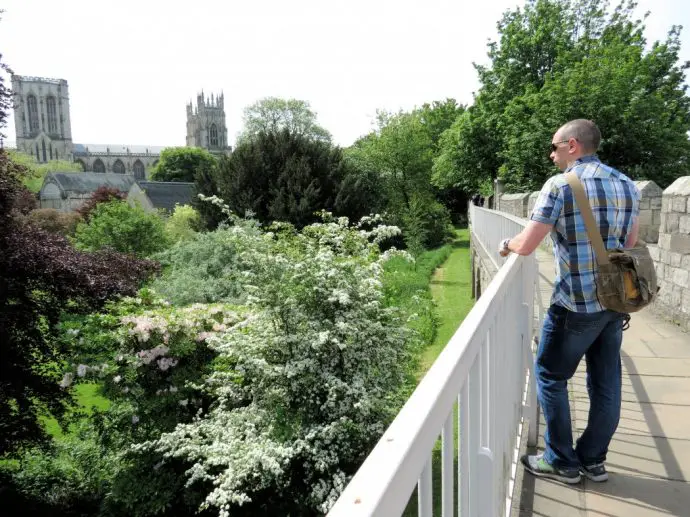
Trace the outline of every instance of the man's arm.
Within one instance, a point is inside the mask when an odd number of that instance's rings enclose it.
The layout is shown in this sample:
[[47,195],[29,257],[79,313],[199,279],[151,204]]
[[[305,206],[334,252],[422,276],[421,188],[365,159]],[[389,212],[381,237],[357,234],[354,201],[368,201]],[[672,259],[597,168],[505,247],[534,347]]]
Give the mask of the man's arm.
[[630,248],[634,247],[638,240],[639,236],[639,217],[634,217],[632,228],[630,232],[626,237],[625,248]]
[[510,251],[521,255],[531,255],[534,251],[549,232],[553,229],[553,225],[551,225],[531,220],[522,232],[508,241],[508,251],[500,251],[501,256],[506,256]]

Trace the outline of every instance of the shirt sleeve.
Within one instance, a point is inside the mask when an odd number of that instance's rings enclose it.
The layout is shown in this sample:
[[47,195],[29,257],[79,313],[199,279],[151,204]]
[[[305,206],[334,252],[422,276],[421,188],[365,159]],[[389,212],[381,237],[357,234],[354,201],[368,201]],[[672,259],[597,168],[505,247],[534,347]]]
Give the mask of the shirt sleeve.
[[561,213],[563,206],[563,192],[555,180],[558,176],[554,176],[545,183],[540,192],[531,215],[530,219],[544,224],[555,225]]

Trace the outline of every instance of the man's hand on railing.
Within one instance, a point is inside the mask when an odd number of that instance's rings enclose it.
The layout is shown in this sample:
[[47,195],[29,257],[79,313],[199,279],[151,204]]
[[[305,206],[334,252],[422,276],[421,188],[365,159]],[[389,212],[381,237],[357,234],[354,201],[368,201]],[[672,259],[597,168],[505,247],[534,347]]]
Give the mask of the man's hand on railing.
[[505,257],[511,253],[511,251],[509,247],[510,239],[508,238],[501,241],[498,252],[501,257]]

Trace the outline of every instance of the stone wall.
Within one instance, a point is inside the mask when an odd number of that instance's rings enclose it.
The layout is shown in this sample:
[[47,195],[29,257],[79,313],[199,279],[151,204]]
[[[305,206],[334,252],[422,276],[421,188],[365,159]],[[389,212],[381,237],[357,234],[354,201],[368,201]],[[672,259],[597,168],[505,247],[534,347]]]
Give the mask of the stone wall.
[[500,211],[512,214],[513,215],[524,218],[528,216],[527,212],[530,193],[517,193],[515,194],[503,194],[500,199]]
[[658,246],[651,248],[657,267],[657,273],[660,289],[659,295],[654,307],[656,313],[677,323],[686,330],[690,330],[690,175],[678,179],[663,192],[661,211]]
[[640,210],[640,231],[639,238],[648,243],[658,243],[659,231],[661,221],[662,197],[663,193],[662,189],[653,181],[637,181],[635,183],[641,193]]

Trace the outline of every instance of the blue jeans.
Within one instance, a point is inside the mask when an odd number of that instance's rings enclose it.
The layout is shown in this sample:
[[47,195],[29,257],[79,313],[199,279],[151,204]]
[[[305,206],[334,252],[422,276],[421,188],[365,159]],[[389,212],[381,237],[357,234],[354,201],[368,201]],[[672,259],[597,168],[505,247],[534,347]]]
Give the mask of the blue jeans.
[[[544,320],[535,365],[538,396],[546,423],[545,441],[546,445],[544,459],[556,468],[570,468],[604,462],[610,442],[619,423],[621,404],[621,367],[620,352],[622,340],[622,314],[607,310],[595,313],[575,313],[557,305],[551,305]],[[568,380],[572,378],[583,356],[587,364],[587,388],[590,400],[590,408],[587,427],[573,449],[571,418],[567,387]]]

